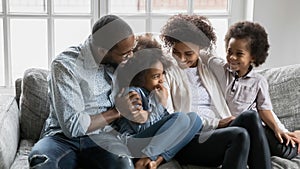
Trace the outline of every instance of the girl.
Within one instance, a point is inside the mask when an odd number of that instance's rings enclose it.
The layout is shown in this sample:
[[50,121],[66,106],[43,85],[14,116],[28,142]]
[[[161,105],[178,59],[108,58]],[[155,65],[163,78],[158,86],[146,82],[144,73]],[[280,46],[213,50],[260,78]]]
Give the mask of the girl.
[[[117,78],[116,78],[119,89],[126,89],[124,93],[126,94],[133,91],[138,93],[142,100],[142,104],[135,107],[135,111],[149,111],[149,120],[142,124],[131,121],[130,115],[121,118],[114,124],[116,129],[121,133],[123,138],[127,139],[128,146],[135,158],[140,158],[135,164],[137,169],[140,168],[149,168],[154,169],[164,161],[168,161],[183,147],[188,143],[201,128],[202,122],[196,113],[177,113],[169,114],[165,108],[168,95],[166,89],[163,85],[164,79],[164,69],[168,66],[168,62],[162,57],[163,55],[161,49],[154,48],[140,50],[121,67],[117,69]],[[143,147],[147,142],[150,142],[151,151],[140,151],[139,147]]]

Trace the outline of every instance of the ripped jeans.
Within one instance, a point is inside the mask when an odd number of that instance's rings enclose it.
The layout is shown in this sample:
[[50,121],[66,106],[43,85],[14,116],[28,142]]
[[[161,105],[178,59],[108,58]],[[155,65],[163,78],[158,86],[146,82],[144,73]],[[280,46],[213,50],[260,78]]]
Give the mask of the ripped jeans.
[[[127,140],[127,146],[117,137],[110,133],[102,133],[95,135],[86,136],[70,139],[62,134],[57,134],[53,136],[44,137],[35,144],[29,156],[30,169],[74,169],[80,167],[91,169],[93,168],[106,169],[134,169],[130,156],[135,154],[137,158],[141,158],[143,153],[153,160],[155,160],[159,154],[167,161],[168,161],[183,147],[187,144],[202,127],[202,122],[196,113],[190,112],[192,113],[175,113],[165,117],[142,132]],[[130,152],[128,149],[129,146]]]
[[95,143],[91,137],[87,136],[76,138],[69,139],[62,134],[57,134],[53,136],[47,136],[39,140],[34,146],[29,156],[30,169],[75,169],[79,167],[88,168],[111,169],[134,169],[134,166],[128,154],[128,150],[126,146],[121,142],[113,135],[108,133],[102,133],[96,136],[97,138],[101,138],[109,147],[104,148]]

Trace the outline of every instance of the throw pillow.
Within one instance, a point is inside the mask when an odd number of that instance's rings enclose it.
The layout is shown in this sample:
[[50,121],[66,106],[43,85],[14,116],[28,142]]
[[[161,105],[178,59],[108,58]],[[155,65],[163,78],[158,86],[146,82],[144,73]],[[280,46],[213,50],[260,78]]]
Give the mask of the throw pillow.
[[21,119],[21,138],[28,139],[38,140],[45,121],[48,116],[50,110],[49,109],[48,89],[47,80],[47,76],[49,72],[47,70],[32,68],[25,71],[22,83],[22,92],[20,101],[21,101],[20,105]]

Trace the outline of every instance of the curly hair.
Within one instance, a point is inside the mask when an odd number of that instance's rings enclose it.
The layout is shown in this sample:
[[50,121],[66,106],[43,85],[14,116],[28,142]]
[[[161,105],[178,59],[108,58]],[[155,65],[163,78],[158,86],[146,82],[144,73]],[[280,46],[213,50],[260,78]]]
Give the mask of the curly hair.
[[118,67],[117,71],[116,69],[117,75],[116,79],[117,81],[120,89],[121,88],[131,86],[139,87],[143,87],[144,83],[145,74],[148,70],[152,68],[153,65],[159,62],[161,62],[163,66],[164,70],[170,67],[171,66],[171,62],[164,56],[163,51],[159,48],[144,48],[135,52],[133,57],[129,59],[128,60],[122,67]]
[[215,44],[216,42],[216,35],[212,26],[210,22],[206,17],[198,15],[193,15],[180,14],[170,17],[166,24],[162,28],[160,37],[166,47],[171,48],[175,43],[180,42],[190,42],[205,48],[205,47],[209,47],[211,43]]
[[242,39],[248,39],[248,46],[250,53],[254,60],[254,62],[253,62],[256,67],[264,63],[268,55],[268,51],[270,46],[268,42],[268,35],[265,30],[260,24],[252,22],[246,21],[241,21],[243,22],[238,22],[231,26],[225,36],[225,45],[226,49],[228,48],[228,44],[231,38]]
[[161,49],[161,45],[154,37],[152,33],[146,33],[141,35],[140,35],[136,37],[137,44],[135,48],[134,47],[133,52],[135,52],[143,49],[152,48],[156,48]]

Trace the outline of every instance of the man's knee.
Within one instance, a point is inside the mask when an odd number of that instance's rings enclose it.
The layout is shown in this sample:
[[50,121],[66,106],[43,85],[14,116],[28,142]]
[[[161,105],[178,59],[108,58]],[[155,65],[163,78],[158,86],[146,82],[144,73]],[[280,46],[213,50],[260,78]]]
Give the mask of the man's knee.
[[121,156],[123,155],[119,156],[118,163],[118,167],[117,165],[116,169],[122,168],[127,169],[133,169],[134,167],[133,163],[131,158],[126,155]]
[[110,169],[134,169],[134,165],[131,158],[127,155],[109,155],[111,156],[107,157],[106,161],[103,163],[102,161],[101,165],[102,167]]
[[49,160],[48,156],[41,154],[37,154],[29,156],[29,165],[31,169],[40,168],[45,168],[43,167]]

